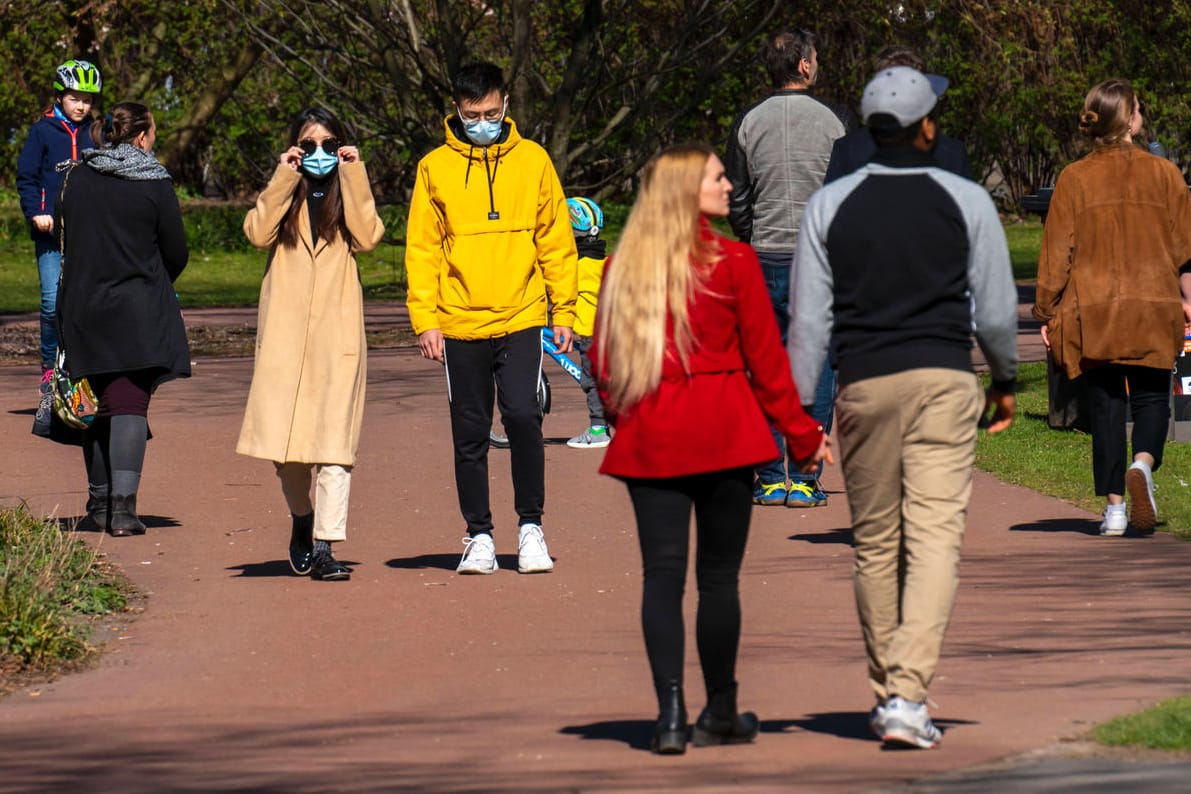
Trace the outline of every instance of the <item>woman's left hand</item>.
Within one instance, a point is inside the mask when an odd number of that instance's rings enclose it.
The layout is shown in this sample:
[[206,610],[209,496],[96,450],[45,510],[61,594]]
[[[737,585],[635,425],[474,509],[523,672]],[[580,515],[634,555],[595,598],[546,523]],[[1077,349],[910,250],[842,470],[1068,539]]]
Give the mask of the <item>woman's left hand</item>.
[[343,163],[358,162],[360,159],[358,148],[354,146],[340,146],[338,152],[339,160]]

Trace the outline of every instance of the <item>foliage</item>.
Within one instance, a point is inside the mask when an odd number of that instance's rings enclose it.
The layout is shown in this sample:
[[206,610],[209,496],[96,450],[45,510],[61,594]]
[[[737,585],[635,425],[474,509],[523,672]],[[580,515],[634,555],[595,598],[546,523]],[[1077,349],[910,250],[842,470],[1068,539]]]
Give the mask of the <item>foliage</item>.
[[1191,697],[1182,697],[1162,702],[1149,709],[1113,720],[1097,727],[1093,733],[1096,740],[1104,744],[1136,746],[1164,750],[1191,750]]
[[[1091,436],[1079,432],[1054,430],[1048,426],[1048,399],[1045,363],[1028,363],[1020,367],[1016,420],[1009,430],[996,435],[982,434],[977,446],[977,465],[1001,479],[1072,503],[1094,514],[1098,514],[1104,509],[1103,498],[1095,496],[1091,469]],[[1181,538],[1191,539],[1191,486],[1182,474],[1191,469],[1191,445],[1169,443],[1165,446],[1163,467],[1154,475],[1160,518],[1159,528]]]
[[63,532],[56,520],[37,518],[24,505],[0,510],[0,659],[32,667],[63,660],[78,660],[92,651],[87,642],[87,623],[81,617],[120,611],[126,606],[123,585],[99,567],[96,553],[71,534]]
[[735,115],[769,91],[756,54],[766,33],[787,26],[807,27],[818,35],[821,66],[817,95],[853,106],[870,74],[872,57],[885,43],[906,43],[922,52],[929,69],[949,76],[953,84],[941,106],[943,130],[966,142],[977,173],[997,177],[1006,207],[1055,178],[1059,169],[1081,152],[1074,124],[1087,87],[1111,75],[1131,76],[1140,92],[1152,131],[1186,172],[1191,164],[1191,1],[1175,0],[1158,12],[1134,0],[866,0],[797,8],[775,0],[567,0],[542,4],[526,0],[406,0],[354,2],[347,0],[197,0],[181,5],[160,0],[8,0],[0,3],[0,60],[9,76],[0,89],[0,184],[12,184],[13,164],[26,129],[48,102],[53,65],[70,56],[95,59],[105,74],[104,104],[131,97],[153,106],[161,129],[160,155],[194,195],[243,196],[264,184],[276,161],[288,121],[301,108],[315,103],[331,106],[350,123],[383,199],[401,203],[411,185],[417,160],[441,141],[443,117],[451,112],[450,79],[468,59],[493,59],[511,78],[511,112],[524,136],[545,145],[570,191],[627,199],[640,165],[662,146],[680,140],[724,141]]

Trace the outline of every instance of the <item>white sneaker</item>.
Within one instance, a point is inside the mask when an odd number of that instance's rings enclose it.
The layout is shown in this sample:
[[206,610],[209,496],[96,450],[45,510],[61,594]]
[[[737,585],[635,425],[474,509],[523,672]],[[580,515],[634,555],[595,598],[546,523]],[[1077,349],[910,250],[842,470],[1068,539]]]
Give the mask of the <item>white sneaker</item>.
[[871,732],[879,738],[884,738],[885,724],[886,715],[885,714],[885,704],[879,703],[870,711],[868,722]]
[[1157,510],[1153,495],[1153,483],[1151,468],[1142,461],[1134,461],[1126,473],[1125,482],[1129,498],[1129,522],[1137,532],[1149,532],[1153,530],[1157,519]]
[[1125,505],[1121,504],[1113,505],[1106,505],[1103,515],[1103,520],[1100,526],[1100,536],[1122,537],[1126,532],[1129,522]]
[[886,742],[926,749],[937,747],[942,737],[942,732],[932,723],[925,703],[915,703],[896,696],[888,699],[884,709],[884,721],[882,738]]
[[600,448],[607,447],[610,443],[610,434],[606,425],[593,425],[580,434],[568,440],[567,446],[573,448]]
[[531,573],[552,572],[554,564],[549,554],[544,538],[542,528],[539,524],[529,523],[521,525],[519,532],[518,572],[523,573]]
[[490,534],[479,534],[474,537],[464,537],[465,551],[457,567],[457,574],[480,574],[485,575],[495,573],[499,568],[496,557],[494,543]]

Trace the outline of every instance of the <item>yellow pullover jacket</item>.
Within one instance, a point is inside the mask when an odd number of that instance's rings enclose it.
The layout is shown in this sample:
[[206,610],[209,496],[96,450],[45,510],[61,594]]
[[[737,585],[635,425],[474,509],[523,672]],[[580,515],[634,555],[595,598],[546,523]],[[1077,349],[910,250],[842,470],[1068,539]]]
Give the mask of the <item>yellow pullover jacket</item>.
[[534,142],[520,138],[513,120],[505,118],[505,132],[497,143],[482,147],[469,142],[457,117],[449,115],[444,122],[447,141],[420,160],[409,213],[405,262],[408,285],[407,305],[415,334],[439,327],[445,337],[462,340],[488,339],[547,323],[547,295],[553,307],[553,325],[573,327],[577,289],[577,255],[562,186],[545,149]]

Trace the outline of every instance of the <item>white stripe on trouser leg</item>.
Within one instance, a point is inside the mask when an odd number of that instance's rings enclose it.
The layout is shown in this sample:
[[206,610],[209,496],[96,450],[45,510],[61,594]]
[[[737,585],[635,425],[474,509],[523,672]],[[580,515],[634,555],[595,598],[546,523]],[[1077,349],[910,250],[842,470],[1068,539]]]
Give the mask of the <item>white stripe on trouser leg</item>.
[[332,464],[318,464],[315,482],[315,502],[314,535],[315,540],[338,541],[346,539],[346,528],[348,505],[350,493],[351,467]]

